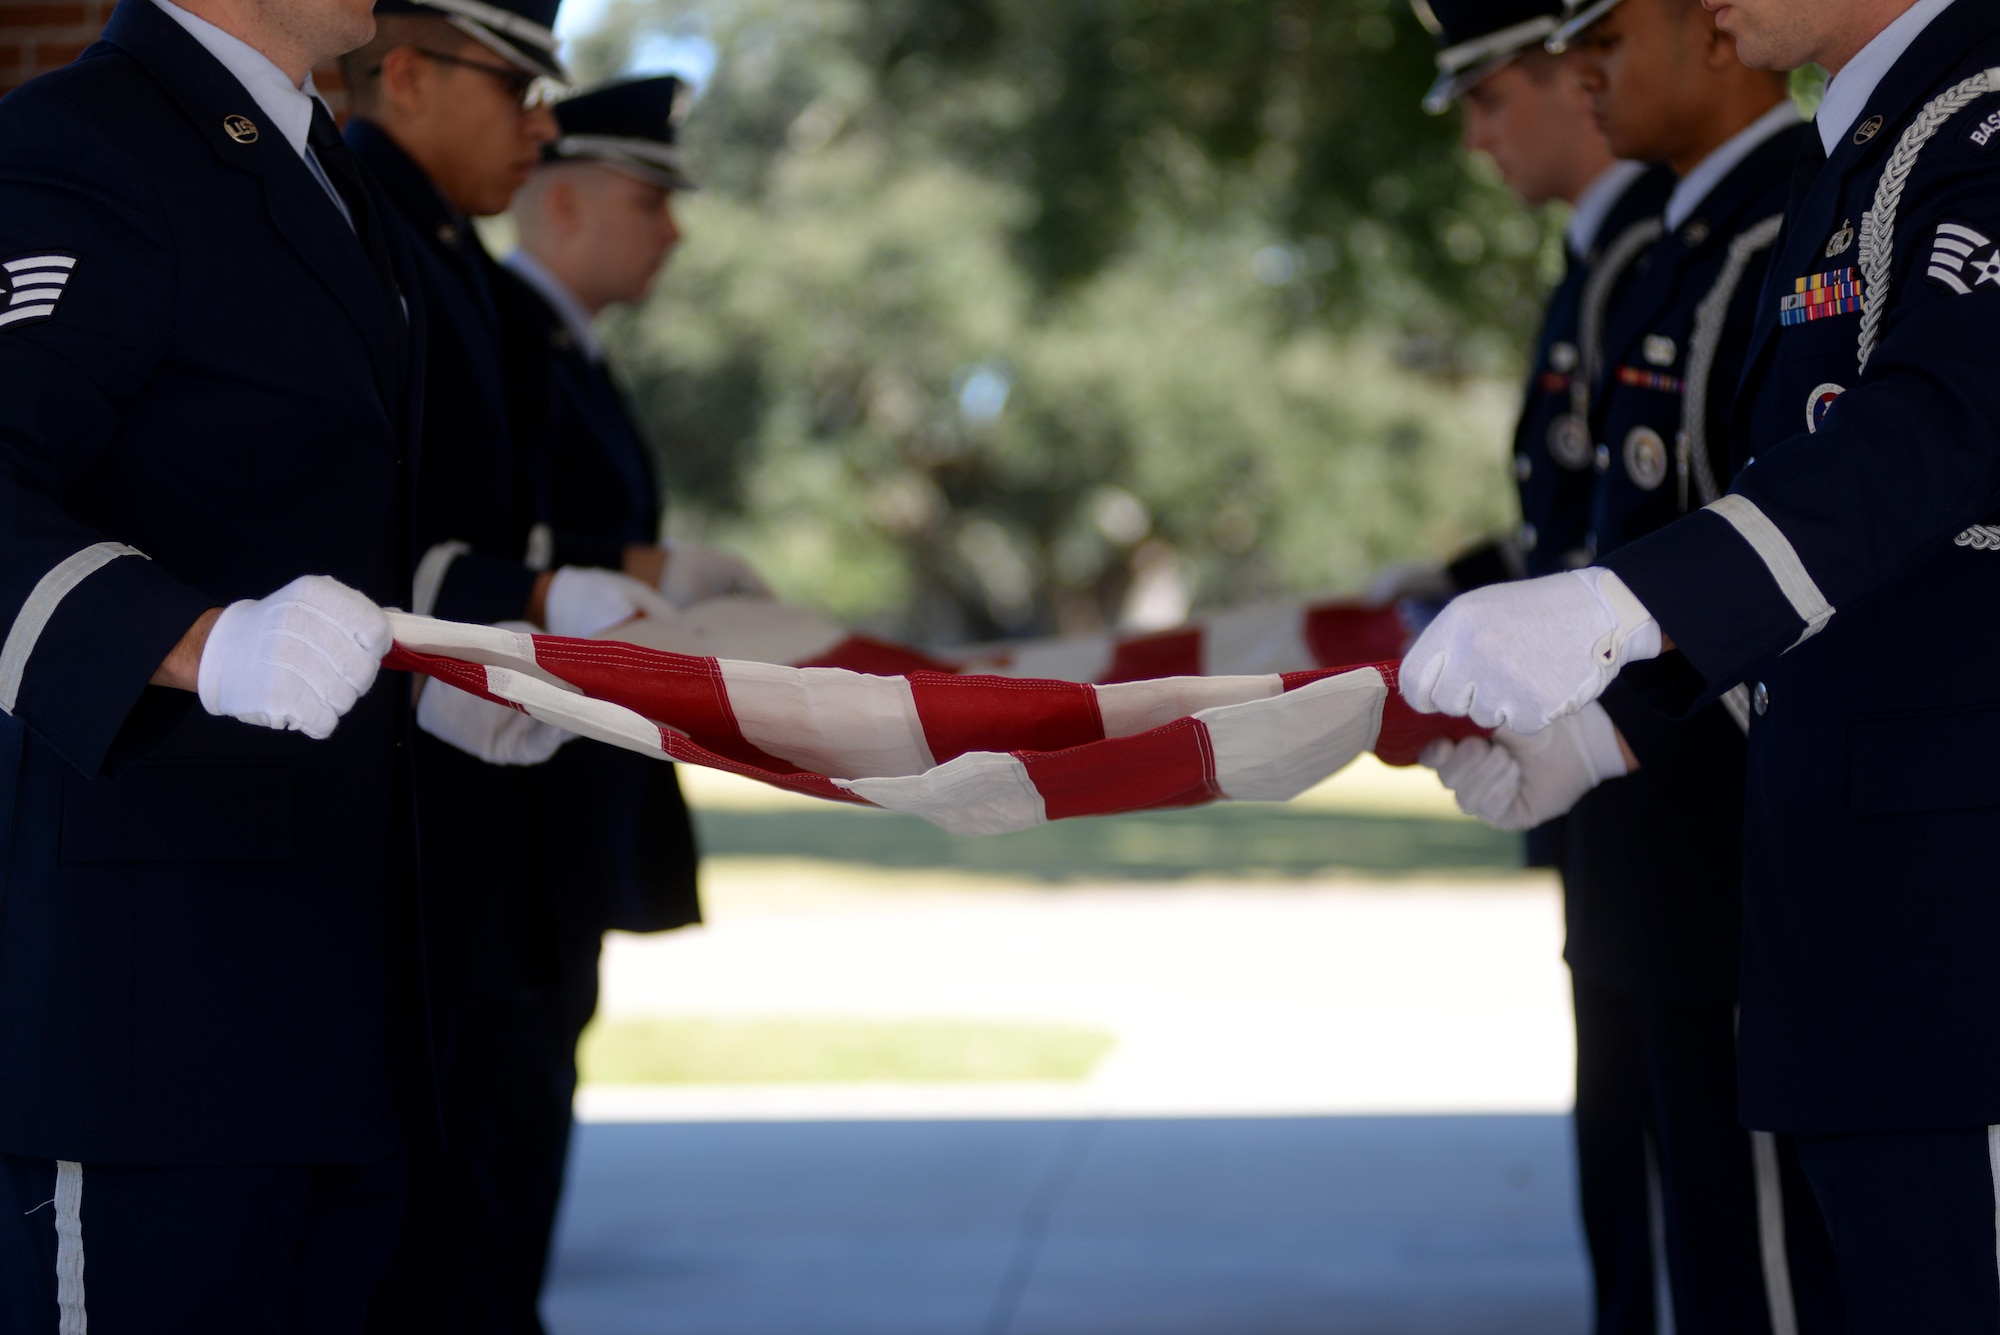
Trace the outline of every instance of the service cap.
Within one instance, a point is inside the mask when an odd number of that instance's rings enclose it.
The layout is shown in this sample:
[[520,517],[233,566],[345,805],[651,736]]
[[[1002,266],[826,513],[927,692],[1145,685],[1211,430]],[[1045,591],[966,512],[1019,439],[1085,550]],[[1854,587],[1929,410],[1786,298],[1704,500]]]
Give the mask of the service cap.
[[612,165],[671,190],[688,191],[700,188],[685,172],[677,137],[692,100],[688,86],[677,76],[666,75],[616,81],[577,93],[554,106],[561,133],[543,149],[544,161],[597,161]]
[[455,27],[502,56],[519,68],[565,84],[570,79],[558,56],[558,40],[552,28],[561,0],[377,0],[376,14],[412,14],[444,17]]
[[1429,114],[1442,115],[1463,93],[1532,49],[1539,49],[1556,30],[1563,10],[1562,0],[1410,0],[1417,16],[1436,41],[1438,77],[1422,104]]
[[1622,0],[1565,0],[1565,12],[1558,28],[1548,39],[1547,47],[1552,53],[1561,54],[1584,32],[1617,6]]

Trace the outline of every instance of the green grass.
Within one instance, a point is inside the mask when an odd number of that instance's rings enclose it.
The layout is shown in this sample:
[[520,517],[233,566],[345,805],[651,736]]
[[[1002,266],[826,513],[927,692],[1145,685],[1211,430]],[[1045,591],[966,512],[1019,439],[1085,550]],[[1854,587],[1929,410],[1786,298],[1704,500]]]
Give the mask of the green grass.
[[692,1083],[753,1083],[1081,1081],[1116,1043],[1112,1035],[1083,1028],[979,1023],[768,1019],[632,1018],[595,1021],[584,1035],[578,1058],[585,1083],[677,1084]]
[[1436,871],[1512,873],[1521,867],[1521,839],[1468,821],[1307,811],[1273,805],[1221,804],[1184,811],[1060,822],[1019,833],[979,839],[956,838],[912,816],[852,809],[762,811],[703,810],[696,817],[703,853],[712,856],[800,857],[885,867],[961,870],[1045,880],[1157,880],[1212,876],[1312,876],[1335,872],[1389,875]]

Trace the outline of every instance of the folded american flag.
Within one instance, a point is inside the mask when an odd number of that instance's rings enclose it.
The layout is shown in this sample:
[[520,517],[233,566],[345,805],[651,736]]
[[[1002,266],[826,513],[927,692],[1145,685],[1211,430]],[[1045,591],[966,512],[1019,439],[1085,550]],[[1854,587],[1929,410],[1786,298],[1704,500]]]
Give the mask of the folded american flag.
[[576,640],[392,614],[396,645],[384,666],[425,674],[584,737],[667,759],[726,770],[794,791],[916,814],[956,834],[996,834],[1063,819],[1198,805],[1222,799],[1284,802],[1372,750],[1391,764],[1411,764],[1426,741],[1474,732],[1466,721],[1412,713],[1400,700],[1394,663],[1250,676],[1180,676],[1102,685],[933,670],[880,676],[831,667],[795,667],[675,653],[607,640]]

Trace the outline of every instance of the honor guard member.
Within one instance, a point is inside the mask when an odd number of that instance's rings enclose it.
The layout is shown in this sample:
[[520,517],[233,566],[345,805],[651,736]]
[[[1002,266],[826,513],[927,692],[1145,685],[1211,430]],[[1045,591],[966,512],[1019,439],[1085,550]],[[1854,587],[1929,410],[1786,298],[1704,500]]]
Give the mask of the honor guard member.
[[396,1234],[419,1024],[408,1002],[417,951],[404,776],[408,689],[371,684],[390,637],[380,606],[408,596],[406,478],[415,458],[423,321],[409,254],[315,93],[309,69],[369,37],[369,9],[350,0],[295,0],[258,6],[123,0],[95,47],[0,101],[0,549],[0,1198],[0,1327],[10,1332],[356,1330]]
[[1596,697],[1620,670],[1653,699],[1691,709],[1743,684],[1751,693],[1739,1078],[1746,1124],[1797,1135],[1800,1162],[1829,1225],[1849,1332],[2000,1332],[1995,1223],[2000,1139],[2000,985],[1988,947],[2000,925],[1992,868],[2000,605],[1993,596],[2000,498],[2000,380],[1992,372],[1989,335],[2000,306],[2000,196],[1991,155],[2000,101],[2000,12],[1982,1],[1738,0],[1718,16],[1748,64],[1774,69],[1819,63],[1833,78],[1796,170],[1730,429],[1743,466],[1728,495],[1574,574],[1471,595],[1448,608],[1414,649],[1404,687],[1415,703],[1538,734]]
[[[1437,36],[1439,77],[1423,103],[1432,115],[1463,105],[1465,146],[1490,158],[1514,195],[1532,209],[1559,202],[1572,207],[1565,233],[1563,278],[1547,301],[1512,450],[1523,522],[1514,535],[1476,544],[1442,568],[1422,564],[1390,568],[1377,577],[1369,594],[1375,602],[1413,598],[1434,604],[1466,589],[1558,571],[1582,562],[1593,479],[1587,400],[1605,311],[1643,248],[1672,184],[1671,172],[1616,160],[1588,116],[1588,107],[1573,77],[1543,46],[1562,14],[1557,0],[1413,0],[1418,17]],[[1528,833],[1525,858],[1530,866],[1554,866],[1561,844],[1561,829],[1554,825]]]
[[1563,279],[1548,300],[1512,452],[1523,521],[1516,534],[1471,548],[1445,566],[1394,566],[1378,575],[1369,595],[1377,603],[1409,598],[1441,600],[1469,588],[1562,570],[1581,563],[1593,480],[1591,442],[1586,423],[1589,379],[1604,310],[1640,251],[1673,183],[1670,173],[1616,160],[1591,122],[1583,96],[1559,60],[1542,50],[1562,15],[1560,0],[1412,0],[1418,17],[1437,40],[1439,76],[1423,103],[1433,116],[1463,106],[1465,147],[1490,158],[1511,191],[1530,209],[1560,202],[1572,207],[1565,235]]
[[[1577,1126],[1582,1208],[1593,1261],[1599,1333],[1656,1330],[1653,1201],[1656,1197],[1675,1327],[1701,1331],[1820,1331],[1838,1328],[1825,1231],[1789,1151],[1767,1132],[1747,1133],[1738,1122],[1735,1053],[1747,704],[1715,702],[1689,720],[1670,721],[1617,685],[1600,704],[1560,726],[1578,729],[1578,745],[1552,754],[1591,758],[1609,774],[1627,773],[1620,733],[1644,759],[1640,768],[1591,792],[1567,815],[1561,860],[1578,1041]],[[1597,480],[1586,547],[1592,557],[1613,551],[1717,497],[1728,480],[1727,425],[1771,250],[1782,223],[1791,165],[1808,133],[1780,75],[1745,68],[1698,0],[1605,0],[1578,7],[1551,43],[1566,47],[1614,154],[1669,164],[1678,180],[1649,246],[1606,315],[1602,380],[1590,398]],[[1553,815],[1520,801],[1519,765],[1477,740],[1428,753],[1467,810],[1506,828],[1525,828]]]
[[[726,553],[690,545],[660,546],[661,500],[650,448],[611,372],[594,319],[609,306],[641,302],[679,239],[672,197],[696,188],[681,164],[678,133],[689,99],[682,81],[667,76],[614,83],[564,100],[555,109],[561,132],[512,209],[521,245],[505,262],[539,297],[539,329],[550,365],[549,446],[542,485],[549,542],[556,563],[621,568],[680,603],[731,593],[764,593],[764,586],[744,564]],[[548,840],[566,850],[553,891],[565,1018],[547,1058],[551,1116],[568,1119],[577,1078],[576,1045],[597,1004],[599,948],[604,931],[659,932],[699,922],[694,834],[673,766],[605,747],[569,747],[537,771],[539,812]],[[565,1163],[564,1145],[552,1145],[543,1214],[545,1235],[552,1233]]]
[[[548,367],[533,315],[535,298],[487,255],[470,220],[504,211],[556,130],[541,90],[561,75],[551,28],[557,0],[384,0],[376,39],[343,61],[355,110],[346,139],[377,175],[411,238],[431,319],[424,418],[425,458],[417,481],[414,610],[464,622],[541,624],[561,634],[592,634],[660,603],[648,590],[614,571],[549,570],[546,554],[533,551]],[[435,952],[429,994],[440,1046],[444,1148],[416,1156],[402,1246],[369,1318],[372,1330],[533,1330],[544,1234],[538,1222],[552,1145],[561,1145],[569,1119],[551,1115],[544,1057],[561,1014],[547,850],[542,841],[530,764],[548,759],[563,736],[520,715],[431,682],[418,702],[417,808],[428,939]]]

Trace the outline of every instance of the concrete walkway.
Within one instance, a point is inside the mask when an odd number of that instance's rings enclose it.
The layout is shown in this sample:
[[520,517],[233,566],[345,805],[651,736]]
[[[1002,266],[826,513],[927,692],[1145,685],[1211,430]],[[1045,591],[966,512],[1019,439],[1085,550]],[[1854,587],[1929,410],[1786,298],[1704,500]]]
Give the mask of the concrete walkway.
[[553,1335],[1436,1335],[1582,1335],[1587,1281],[1575,1227],[1565,1118],[1505,1117],[602,1125],[584,1127],[548,1311]]

